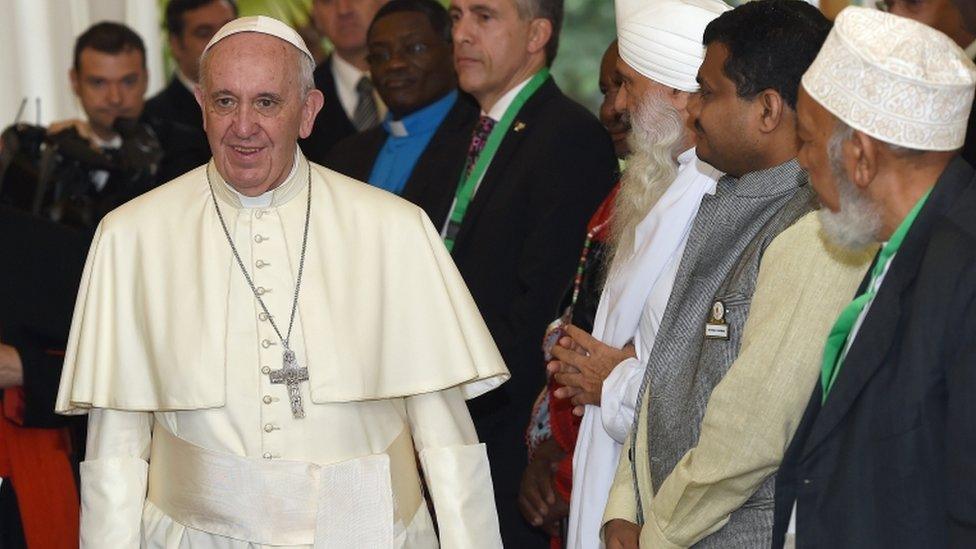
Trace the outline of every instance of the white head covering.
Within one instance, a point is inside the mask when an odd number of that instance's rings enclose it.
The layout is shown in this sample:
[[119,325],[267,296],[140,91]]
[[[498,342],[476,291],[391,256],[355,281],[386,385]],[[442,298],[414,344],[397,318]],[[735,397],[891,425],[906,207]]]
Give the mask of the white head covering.
[[886,143],[919,150],[940,151],[956,150],[963,145],[976,85],[976,67],[960,48],[947,36],[921,23],[879,11],[849,6],[840,13],[820,52],[802,79],[802,85],[809,95],[846,124]]
[[275,18],[264,16],[250,16],[236,19],[225,24],[212,38],[204,49],[204,54],[221,40],[235,34],[245,32],[254,32],[273,36],[289,43],[314,62],[314,58],[301,37],[292,27]]
[[731,9],[729,5],[719,0],[665,0],[649,3],[645,0],[616,0],[616,6],[619,52],[623,61],[643,76],[657,82],[683,91],[694,92],[698,90],[696,75],[704,57],[703,35],[706,25],[722,13]]

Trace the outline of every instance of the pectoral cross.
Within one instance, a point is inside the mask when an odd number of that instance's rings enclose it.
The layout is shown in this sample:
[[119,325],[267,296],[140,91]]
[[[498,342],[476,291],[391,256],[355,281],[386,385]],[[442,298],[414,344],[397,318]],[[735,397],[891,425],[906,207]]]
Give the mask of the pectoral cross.
[[294,418],[299,419],[304,418],[304,413],[300,388],[300,382],[309,380],[307,368],[299,368],[297,362],[294,352],[286,347],[283,356],[283,367],[278,370],[270,371],[269,376],[272,384],[283,384],[287,386],[292,413]]

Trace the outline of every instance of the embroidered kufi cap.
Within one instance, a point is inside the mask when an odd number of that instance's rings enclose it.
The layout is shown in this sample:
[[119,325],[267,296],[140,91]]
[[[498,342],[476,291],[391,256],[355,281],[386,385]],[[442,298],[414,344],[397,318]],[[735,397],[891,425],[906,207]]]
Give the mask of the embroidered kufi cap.
[[687,92],[696,92],[699,88],[695,78],[704,57],[703,35],[706,25],[731,7],[720,0],[665,0],[650,2],[638,0],[616,0],[618,47],[621,59],[641,75],[662,84]]
[[810,96],[847,125],[886,143],[919,150],[942,151],[958,149],[963,145],[976,85],[976,66],[954,42],[944,34],[916,21],[871,9],[848,7],[840,13],[819,54],[802,78],[802,85]]
[[314,58],[301,37],[292,27],[275,18],[264,16],[249,16],[235,19],[224,25],[212,38],[205,48],[204,53],[208,52],[217,43],[231,35],[244,32],[252,32],[264,34],[276,37],[292,45],[314,62]]

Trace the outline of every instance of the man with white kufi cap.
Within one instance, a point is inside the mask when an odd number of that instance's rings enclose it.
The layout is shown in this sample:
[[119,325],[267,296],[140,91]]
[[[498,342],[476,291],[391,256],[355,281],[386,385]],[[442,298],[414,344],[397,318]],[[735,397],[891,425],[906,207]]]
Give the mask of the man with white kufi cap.
[[705,57],[696,76],[703,91],[688,104],[699,157],[715,158],[715,167],[724,171],[713,193],[703,196],[685,243],[666,308],[658,321],[653,348],[645,355],[632,433],[626,437],[603,520],[606,547],[715,548],[768,546],[772,533],[773,475],[800,417],[818,369],[819,346],[809,340],[824,334],[867,268],[870,252],[837,255],[818,238],[812,191],[796,161],[795,98],[801,75],[815,57],[829,30],[829,23],[813,6],[797,0],[756,0],[720,15],[704,29]]
[[438,542],[418,476],[418,455],[438,515],[440,543],[450,547],[500,547],[500,540],[486,453],[478,441],[464,401],[498,385],[509,376],[476,307],[435,230],[420,208],[307,161],[297,147],[297,138],[307,136],[323,99],[312,83],[312,57],[295,31],[271,17],[246,17],[224,25],[204,51],[197,99],[202,108],[213,160],[108,214],[95,235],[78,298],[57,404],[59,413],[90,413],[87,457],[82,466],[82,547],[429,547]]
[[823,205],[820,216],[826,235],[846,247],[875,241],[883,244],[856,295],[836,319],[824,347],[821,376],[780,470],[776,492],[775,544],[782,543],[792,514],[796,520],[796,547],[973,547],[976,541],[976,479],[972,463],[976,448],[976,237],[976,179],[973,168],[959,157],[976,86],[976,67],[949,37],[915,21],[871,10],[851,7],[842,12],[815,62],[803,76],[799,104],[800,158]]
[[[574,327],[565,327],[567,335],[590,352],[585,355],[560,346],[552,351],[557,360],[548,367],[566,387],[557,389],[556,396],[571,397],[579,414],[585,411],[575,451],[568,539],[569,547],[598,547],[604,509],[621,447],[633,422],[637,394],[643,374],[642,362],[653,345],[656,324],[648,319],[663,317],[689,228],[704,194],[712,192],[721,173],[696,158],[693,133],[687,129],[687,103],[698,87],[695,77],[704,55],[702,37],[706,24],[731,7],[719,0],[666,0],[652,4],[620,0],[617,6],[620,89],[613,108],[633,122],[629,139],[632,150],[615,203],[611,242],[614,258],[596,315],[592,336]],[[584,384],[580,371],[588,373],[603,383]],[[633,341],[637,343],[635,351],[623,347]]]

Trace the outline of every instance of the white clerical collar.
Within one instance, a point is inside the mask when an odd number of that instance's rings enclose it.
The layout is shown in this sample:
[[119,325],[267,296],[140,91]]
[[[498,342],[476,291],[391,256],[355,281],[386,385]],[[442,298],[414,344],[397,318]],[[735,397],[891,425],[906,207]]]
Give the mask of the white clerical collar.
[[[257,196],[251,197],[242,194],[225,181],[224,186],[236,195],[239,200],[242,207],[247,209],[262,208],[269,208],[273,202],[275,189],[271,189]],[[292,167],[288,175],[282,182],[290,181],[295,175],[299,164],[299,154],[297,148]]]
[[972,59],[976,59],[976,39],[970,45],[966,47],[964,51],[968,58]]
[[174,70],[174,75],[179,82],[193,95],[196,83],[191,80],[177,67],[175,71]]
[[395,137],[406,137],[410,135],[405,124],[402,120],[388,120],[390,134]]
[[532,75],[504,94],[491,108],[489,112],[482,111],[481,114],[488,116],[497,122],[501,120],[506,111],[520,91],[528,84],[532,77]]

